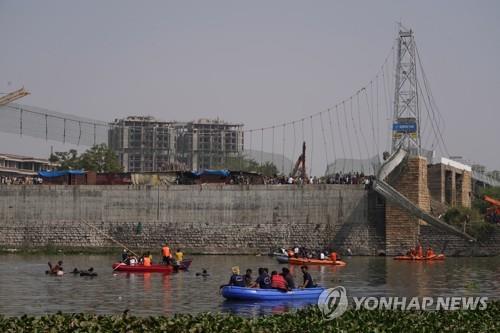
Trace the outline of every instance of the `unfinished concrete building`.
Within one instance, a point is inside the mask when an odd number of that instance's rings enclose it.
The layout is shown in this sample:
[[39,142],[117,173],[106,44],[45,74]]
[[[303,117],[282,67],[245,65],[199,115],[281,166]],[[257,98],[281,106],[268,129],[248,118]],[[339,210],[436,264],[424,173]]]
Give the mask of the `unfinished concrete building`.
[[220,120],[210,120],[204,119],[191,122],[168,122],[158,120],[152,117],[132,116],[124,119],[118,119],[111,123],[108,136],[109,147],[117,154],[125,172],[159,172],[173,170],[198,170],[224,167],[228,157],[239,156],[243,151],[243,125],[226,123]]

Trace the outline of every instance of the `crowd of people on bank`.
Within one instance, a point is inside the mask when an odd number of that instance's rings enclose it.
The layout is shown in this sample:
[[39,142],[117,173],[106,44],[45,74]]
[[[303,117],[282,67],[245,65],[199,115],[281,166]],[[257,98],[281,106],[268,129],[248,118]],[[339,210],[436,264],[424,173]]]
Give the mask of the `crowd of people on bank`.
[[[240,268],[237,266],[233,266],[228,285],[222,285],[221,288],[225,286],[231,286],[266,289],[277,289],[285,292],[297,288],[296,284],[293,276],[288,268],[283,267],[281,273],[273,270],[270,275],[268,268],[264,268],[262,267],[258,269],[258,276],[254,279],[252,275],[253,273],[252,269],[247,269],[244,275],[240,275]],[[308,270],[308,266],[301,266],[301,271],[303,275],[303,282],[297,287],[300,288],[312,288],[316,287],[312,277]]]
[[[337,173],[333,175],[322,177],[313,176],[304,178],[300,177],[284,176],[279,176],[277,175],[272,177],[264,176],[262,179],[263,184],[268,185],[290,185],[294,184],[298,185],[313,184],[332,184],[355,185],[364,185],[366,189],[370,188],[372,183],[375,178],[374,176],[366,176],[362,173],[357,172],[355,173]],[[237,184],[248,185],[253,184],[252,179],[246,176],[238,176],[231,179],[230,184]]]
[[0,184],[24,185],[39,184],[43,184],[43,180],[41,177],[35,176],[28,176],[24,177],[20,176],[0,176]]

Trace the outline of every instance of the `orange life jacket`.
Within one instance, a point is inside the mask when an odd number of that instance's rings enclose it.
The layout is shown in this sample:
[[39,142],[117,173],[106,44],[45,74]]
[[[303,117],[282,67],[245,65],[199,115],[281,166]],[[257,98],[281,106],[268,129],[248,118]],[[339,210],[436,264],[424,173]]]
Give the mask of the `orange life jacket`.
[[336,252],[332,252],[330,255],[330,259],[334,262],[338,261],[337,260],[337,256]]
[[426,255],[427,257],[431,257],[434,256],[434,253],[432,249],[428,249]]
[[143,265],[146,266],[151,266],[151,260],[149,256],[147,256],[143,258]]
[[162,246],[162,255],[165,257],[171,257],[171,255],[170,250],[168,246],[164,246],[163,248]]
[[278,274],[271,276],[271,286],[272,288],[281,289],[287,289],[287,283],[285,279],[282,275]]

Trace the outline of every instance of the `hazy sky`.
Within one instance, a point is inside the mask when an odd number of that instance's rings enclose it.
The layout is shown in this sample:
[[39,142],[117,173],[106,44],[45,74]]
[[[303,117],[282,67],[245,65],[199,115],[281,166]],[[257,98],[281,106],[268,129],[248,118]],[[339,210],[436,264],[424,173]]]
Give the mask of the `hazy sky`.
[[[24,86],[32,93],[20,103],[107,121],[133,114],[146,114],[169,120],[187,120],[219,117],[228,121],[243,122],[246,128],[254,128],[299,118],[322,110],[349,96],[375,76],[392,45],[396,34],[395,22],[401,20],[414,31],[426,72],[439,108],[446,121],[445,138],[451,154],[463,156],[493,169],[500,169],[500,109],[496,100],[500,94],[500,1],[165,1],[10,1],[0,0],[0,93]],[[58,149],[70,149],[68,146],[0,133],[0,152],[47,156],[51,144]]]

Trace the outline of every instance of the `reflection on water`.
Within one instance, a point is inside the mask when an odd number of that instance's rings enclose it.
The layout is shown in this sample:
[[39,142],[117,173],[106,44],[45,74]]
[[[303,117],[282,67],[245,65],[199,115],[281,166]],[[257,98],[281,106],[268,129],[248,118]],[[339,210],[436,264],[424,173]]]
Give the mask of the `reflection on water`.
[[[75,267],[86,269],[92,266],[99,275],[95,278],[82,277],[68,273],[62,277],[45,275],[48,260],[57,261],[59,257],[11,255],[2,255],[0,269],[0,313],[5,315],[38,314],[58,312],[87,312],[103,314],[120,313],[128,308],[132,314],[143,315],[208,312],[225,312],[256,316],[265,314],[278,313],[305,306],[308,303],[286,302],[273,303],[263,302],[227,302],[219,295],[219,286],[228,282],[231,266],[239,265],[241,269],[252,268],[255,273],[259,267],[268,267],[270,272],[285,267],[269,257],[247,256],[193,256],[194,260],[190,271],[168,274],[151,273],[141,274],[113,272],[110,265],[117,259],[112,256],[61,256],[66,271],[70,271]],[[310,272],[317,283],[325,287],[344,286],[350,296],[459,296],[478,295],[487,296],[491,299],[500,299],[500,258],[449,258],[443,262],[419,262],[395,261],[390,258],[374,257],[345,258],[348,263],[347,267],[325,266],[310,266]],[[299,266],[289,266],[298,283],[302,282]],[[208,269],[209,277],[195,276],[204,268]]]

